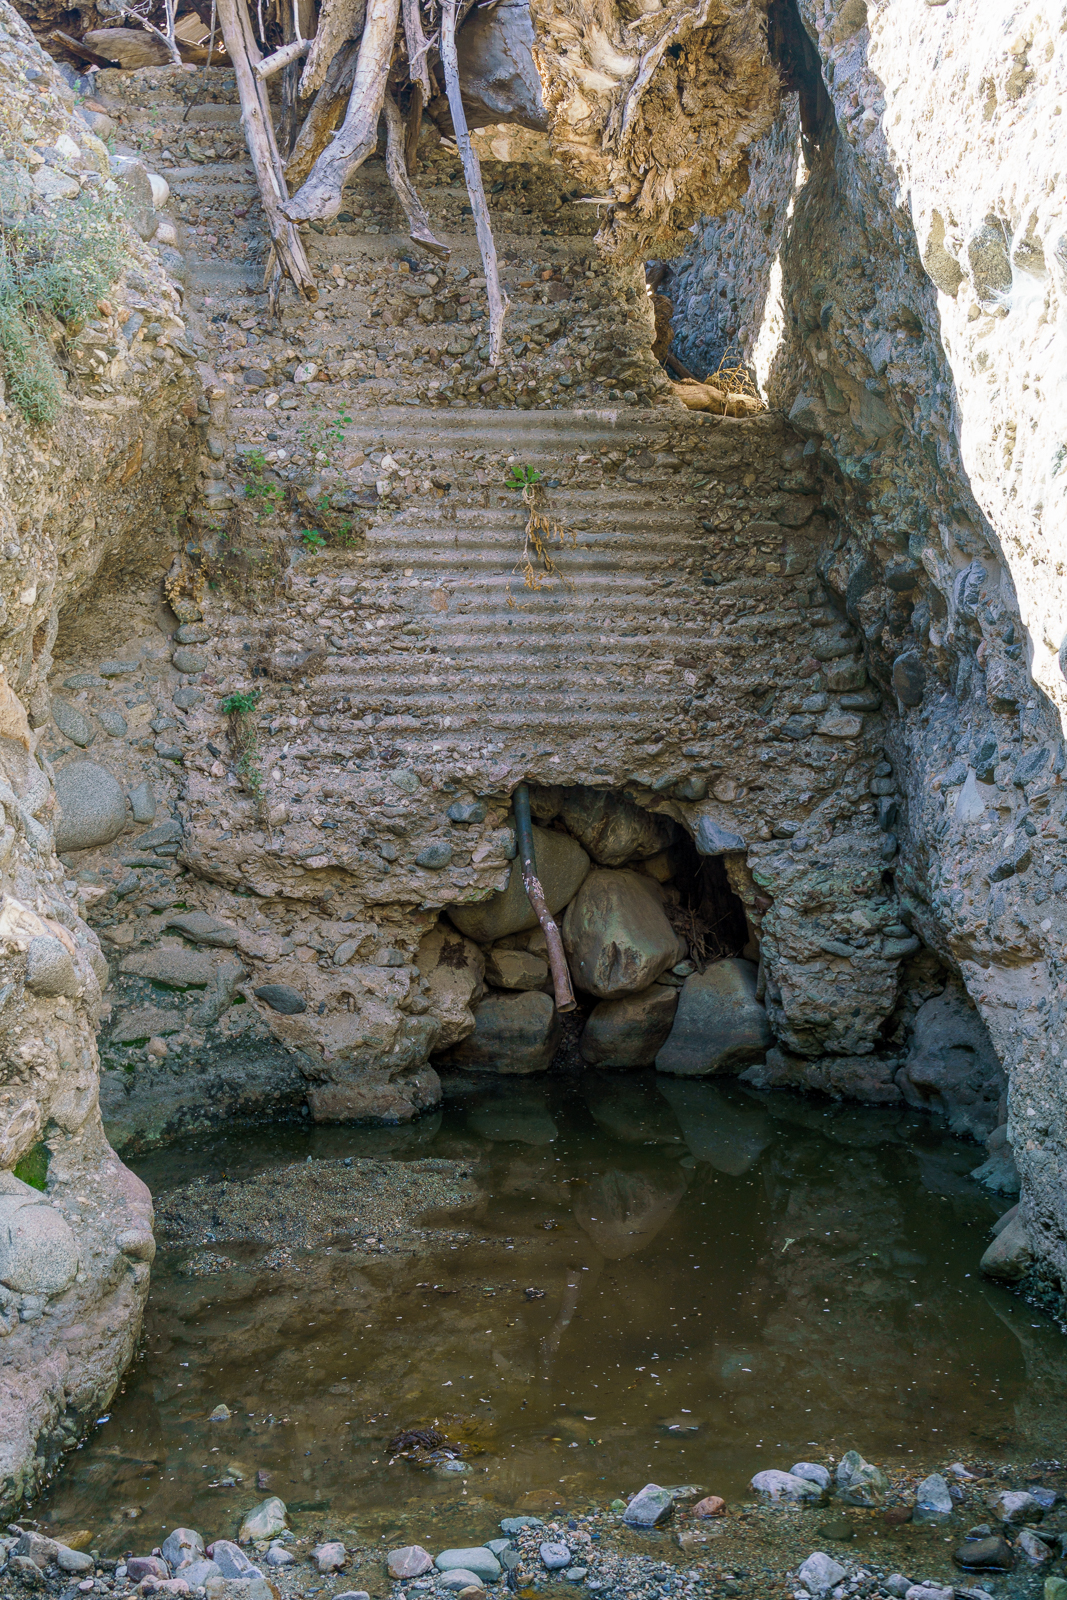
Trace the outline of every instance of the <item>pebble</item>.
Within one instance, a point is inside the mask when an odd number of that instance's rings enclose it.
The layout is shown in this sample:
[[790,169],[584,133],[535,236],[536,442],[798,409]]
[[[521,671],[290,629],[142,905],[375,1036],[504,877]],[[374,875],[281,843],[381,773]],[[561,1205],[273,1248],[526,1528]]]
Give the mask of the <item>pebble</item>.
[[325,1575],[335,1573],[343,1567],[347,1559],[347,1554],[343,1543],[336,1541],[329,1541],[315,1548],[313,1554],[319,1573]]
[[525,1528],[538,1528],[544,1525],[542,1519],[531,1516],[504,1517],[499,1524],[502,1532],[510,1537],[517,1535]]
[[847,1571],[842,1565],[823,1552],[813,1552],[801,1565],[798,1571],[799,1578],[812,1595],[822,1596],[847,1577]]
[[954,1503],[947,1483],[944,1477],[939,1474],[931,1474],[920,1482],[916,1490],[916,1503],[913,1515],[914,1522],[937,1521],[951,1514],[954,1508]]
[[387,1566],[390,1577],[398,1580],[420,1577],[434,1567],[433,1559],[425,1549],[417,1545],[412,1545],[390,1552],[387,1558]]
[[177,671],[187,674],[197,674],[207,669],[207,658],[197,650],[185,647],[179,647],[173,651],[171,658],[173,664]]
[[1033,1565],[1040,1565],[1052,1558],[1053,1552],[1038,1535],[1027,1529],[1022,1529],[1019,1534],[1016,1543],[1017,1547]]
[[1032,1521],[1040,1521],[1043,1516],[1043,1509],[1034,1496],[1027,1491],[1002,1491],[990,1497],[987,1503],[990,1509],[1003,1523],[1016,1524]]
[[480,1588],[484,1588],[484,1584],[479,1575],[467,1569],[461,1568],[453,1568],[443,1574],[440,1583],[440,1587],[452,1591],[459,1591],[470,1585],[474,1585]]
[[572,1553],[566,1544],[552,1542],[543,1542],[540,1546],[540,1555],[543,1565],[549,1570],[560,1570],[569,1566],[572,1560]]
[[628,1525],[638,1527],[651,1527],[658,1526],[669,1518],[673,1510],[674,1501],[671,1492],[653,1483],[649,1483],[636,1495],[629,1502],[624,1513],[624,1520]]
[[821,1503],[826,1497],[825,1492],[820,1486],[810,1480],[776,1469],[768,1469],[755,1474],[750,1483],[750,1488],[757,1494],[773,1502],[784,1500],[812,1504]]
[[721,1517],[726,1514],[726,1501],[719,1496],[711,1495],[700,1500],[693,1508],[692,1514],[696,1517],[705,1518]]
[[805,1479],[816,1484],[822,1489],[829,1491],[831,1484],[831,1476],[827,1468],[818,1464],[806,1462],[799,1462],[791,1467],[790,1472],[793,1476]]
[[95,736],[90,722],[78,709],[56,696],[52,701],[52,716],[56,726],[63,735],[73,743],[83,748],[89,745]]
[[954,1558],[958,1564],[966,1569],[976,1570],[1009,1571],[1013,1567],[1014,1559],[1011,1547],[1005,1539],[995,1536],[967,1541],[956,1550]]

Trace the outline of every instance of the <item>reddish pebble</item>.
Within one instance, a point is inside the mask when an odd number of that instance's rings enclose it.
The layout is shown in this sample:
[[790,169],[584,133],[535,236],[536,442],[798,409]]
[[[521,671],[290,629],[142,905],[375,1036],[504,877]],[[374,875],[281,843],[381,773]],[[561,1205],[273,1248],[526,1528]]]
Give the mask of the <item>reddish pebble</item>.
[[912,1513],[910,1508],[903,1506],[885,1508],[882,1519],[891,1526],[903,1525],[911,1520]]
[[720,1517],[726,1514],[726,1503],[722,1497],[711,1495],[699,1501],[693,1509],[693,1515],[702,1518]]

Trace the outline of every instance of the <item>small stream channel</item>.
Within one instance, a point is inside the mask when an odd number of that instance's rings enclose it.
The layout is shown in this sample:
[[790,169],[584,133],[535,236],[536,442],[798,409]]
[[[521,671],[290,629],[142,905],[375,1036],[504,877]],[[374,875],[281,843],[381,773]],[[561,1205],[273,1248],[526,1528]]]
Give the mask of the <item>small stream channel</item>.
[[[945,1467],[953,1461],[1031,1461],[1060,1453],[1067,1420],[1067,1345],[1053,1322],[980,1276],[977,1265],[998,1207],[967,1176],[982,1156],[916,1113],[859,1109],[701,1082],[592,1073],[530,1082],[451,1079],[443,1111],[404,1129],[286,1126],[227,1134],[133,1162],[165,1209],[168,1195],[197,1179],[227,1180],[227,1194],[255,1173],[296,1162],[458,1160],[475,1203],[422,1219],[431,1232],[423,1244],[394,1247],[383,1229],[306,1251],[227,1241],[224,1208],[199,1249],[162,1247],[154,1271],[143,1349],[120,1396],[34,1514],[55,1530],[92,1529],[104,1551],[146,1546],[177,1523],[233,1534],[245,1509],[268,1492],[287,1501],[294,1525],[342,1519],[368,1539],[470,1541],[473,1520],[608,1500],[653,1480],[738,1497],[755,1471],[859,1448],[869,1460]],[[462,1456],[391,1459],[387,1444],[400,1430],[434,1425]],[[220,1402],[233,1411],[228,1421],[207,1420]]]

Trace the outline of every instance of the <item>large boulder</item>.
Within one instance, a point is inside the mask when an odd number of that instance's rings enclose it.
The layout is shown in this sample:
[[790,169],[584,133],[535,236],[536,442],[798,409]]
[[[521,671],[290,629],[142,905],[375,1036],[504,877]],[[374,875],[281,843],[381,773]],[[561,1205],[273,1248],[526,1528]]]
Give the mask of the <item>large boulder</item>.
[[657,1070],[677,1077],[696,1077],[735,1072],[748,1063],[763,1056],[773,1040],[764,1007],[756,998],[756,966],[739,958],[731,957],[713,963],[703,972],[687,976],[681,991],[678,1008],[671,1033],[656,1058]]
[[59,1211],[38,1191],[6,1172],[0,1174],[0,1284],[15,1293],[49,1295],[61,1293],[74,1279],[79,1267],[79,1256],[72,1228]]
[[[512,865],[508,885],[504,890],[477,904],[448,906],[448,916],[460,932],[479,943],[488,944],[506,936],[534,928],[537,924],[537,917],[530,903],[523,883],[521,861],[517,856]],[[538,875],[549,909],[554,915],[572,900],[589,871],[589,857],[579,844],[567,835],[534,827],[532,831]]]
[[437,1049],[447,1049],[458,1043],[475,1029],[474,1006],[484,993],[485,958],[478,945],[456,933],[446,925],[438,924],[421,941],[415,955],[415,963],[421,978],[429,984],[426,996],[431,1008],[430,1013],[438,1022]]
[[617,999],[600,1001],[591,1012],[581,1036],[579,1047],[583,1059],[591,1065],[605,1068],[632,1069],[650,1066],[670,1032],[678,1002],[678,989],[664,984],[653,984],[640,992]]
[[937,1111],[947,1118],[952,1133],[984,1140],[997,1125],[1000,1100],[1006,1089],[1006,1078],[982,1019],[960,984],[953,982],[939,995],[925,1002],[915,1015],[911,1050],[895,1081],[910,1106]]
[[671,926],[664,912],[662,893],[655,881],[632,870],[595,869],[589,874],[566,912],[562,932],[575,985],[600,999],[616,999],[646,989],[655,979],[685,956],[685,943]]
[[550,996],[537,991],[492,993],[480,1004],[475,1014],[475,1030],[452,1049],[448,1058],[449,1064],[470,1070],[522,1075],[546,1071],[560,1042],[561,1027],[554,1003]]
[[667,848],[673,841],[677,831],[672,819],[648,812],[623,795],[582,786],[575,786],[559,790],[559,816],[567,828],[582,844],[596,863],[602,866],[620,866],[632,860],[648,858]]
[[121,833],[126,823],[126,797],[116,778],[102,766],[90,761],[74,761],[55,772],[55,788],[61,814],[55,826],[55,845],[57,852],[88,849],[108,843]]

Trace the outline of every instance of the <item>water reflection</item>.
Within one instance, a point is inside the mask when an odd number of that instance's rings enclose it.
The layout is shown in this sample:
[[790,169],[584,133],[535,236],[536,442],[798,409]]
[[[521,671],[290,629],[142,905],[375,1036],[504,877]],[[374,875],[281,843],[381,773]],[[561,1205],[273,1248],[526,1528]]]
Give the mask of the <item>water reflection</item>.
[[[911,1112],[850,1110],[726,1085],[598,1076],[525,1085],[452,1084],[444,1113],[406,1130],[278,1128],[150,1157],[140,1169],[158,1192],[203,1176],[221,1179],[212,1275],[188,1276],[189,1250],[160,1252],[148,1312],[144,1353],[110,1415],[50,1493],[43,1513],[60,1532],[91,1526],[106,1551],[129,1548],[133,1519],[152,1532],[178,1522],[232,1535],[245,1508],[265,1492],[278,1493],[310,1525],[324,1504],[371,1535],[462,1542],[488,1536],[502,1509],[544,1510],[586,1494],[601,1501],[651,1478],[739,1494],[755,1468],[858,1445],[869,1458],[946,1464],[965,1454],[1057,1455],[1067,1423],[1067,1346],[1052,1324],[977,1275],[994,1205],[967,1177],[977,1155]],[[226,1196],[239,1178],[283,1162],[369,1157],[401,1161],[430,1154],[467,1161],[485,1197],[477,1210],[445,1221],[467,1237],[431,1240],[423,1253],[375,1256],[325,1248],[287,1254],[226,1239]],[[384,1444],[398,1429],[435,1421],[468,1451],[461,1466],[391,1462]],[[221,1401],[234,1413],[224,1424],[206,1420]]]

